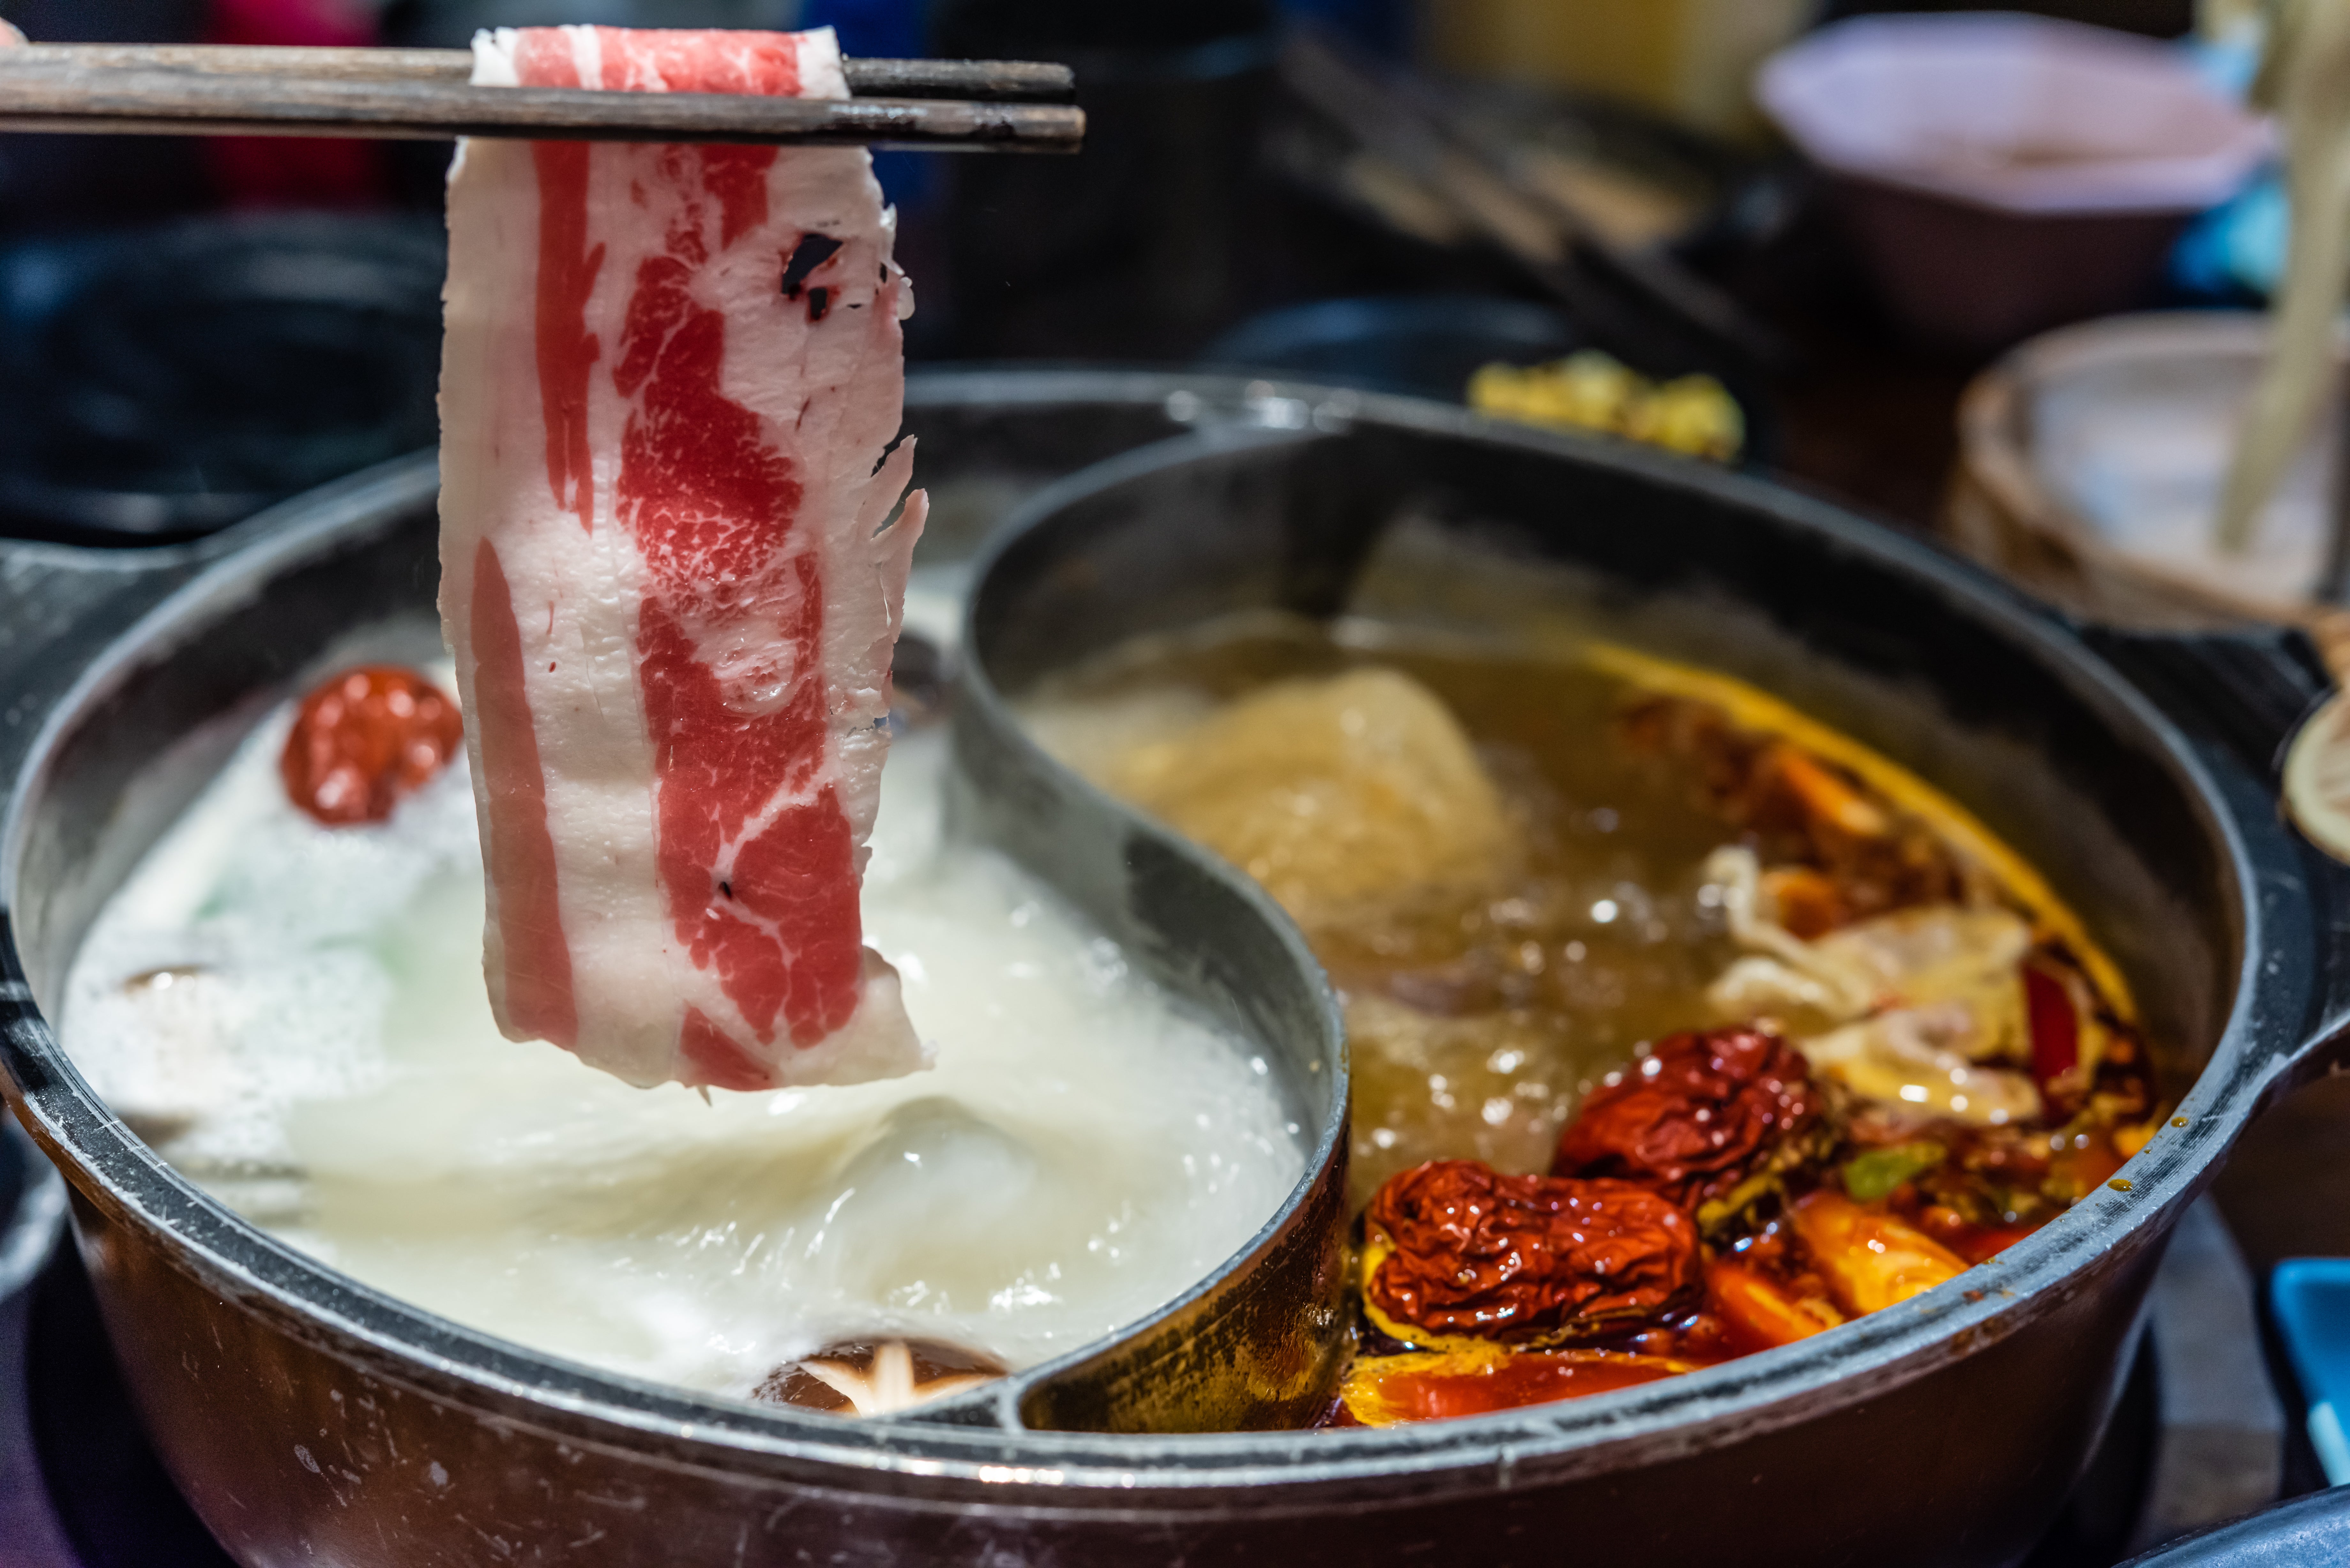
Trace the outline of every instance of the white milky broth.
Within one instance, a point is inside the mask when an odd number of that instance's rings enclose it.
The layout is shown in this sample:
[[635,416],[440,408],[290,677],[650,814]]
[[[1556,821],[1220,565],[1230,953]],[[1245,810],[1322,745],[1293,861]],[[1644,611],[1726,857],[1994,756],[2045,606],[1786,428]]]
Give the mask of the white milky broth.
[[777,1363],[832,1340],[899,1334],[966,1345],[1020,1366],[1076,1347],[1176,1295],[1234,1251],[1268,1219],[1304,1168],[1303,1140],[1253,1049],[1186,1014],[1024,873],[993,853],[941,841],[943,738],[931,732],[900,740],[888,772],[864,895],[867,940],[895,964],[935,1068],[886,1083],[749,1094],[633,1089],[546,1044],[506,1042],[493,1023],[481,974],[482,870],[463,757],[380,826],[322,828],[287,804],[276,774],[291,708],[262,725],[100,914],[71,972],[61,1034],[93,1086],[174,1165],[256,1224],[369,1284],[463,1324],[598,1367],[718,1393],[745,1396]]

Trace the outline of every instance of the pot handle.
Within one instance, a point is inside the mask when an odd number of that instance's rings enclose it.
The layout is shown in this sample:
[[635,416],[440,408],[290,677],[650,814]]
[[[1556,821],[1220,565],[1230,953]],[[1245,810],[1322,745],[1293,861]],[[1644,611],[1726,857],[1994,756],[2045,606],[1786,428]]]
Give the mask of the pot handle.
[[2292,825],[2282,805],[2282,778],[2286,750],[2304,721],[2336,691],[2335,678],[2321,648],[2298,628],[2265,627],[2198,633],[2145,633],[2077,625],[2074,631],[2169,718],[2219,774],[2239,829],[2254,849],[2262,916],[2281,960],[2262,978],[2268,1004],[2303,1009],[2291,1037],[2297,1043],[2272,1065],[2266,1097],[2271,1100],[2313,1078],[2350,1069],[2350,867],[2324,853]]
[[2312,711],[2335,690],[2334,680],[2316,645],[2297,628],[2270,627],[2199,633],[2145,633],[2083,624],[2074,628],[2079,636],[2201,746],[2218,746],[2276,792],[2280,784],[2284,749]]
[[384,504],[387,496],[429,496],[437,480],[434,454],[428,451],[377,464],[271,507],[195,541],[170,545],[94,547],[0,538],[0,780],[14,779],[43,722],[103,648],[213,562],[241,549],[292,531],[329,529],[341,517]]
[[199,545],[101,549],[0,538],[0,778],[13,777],[45,720],[99,649],[192,576],[216,552]]

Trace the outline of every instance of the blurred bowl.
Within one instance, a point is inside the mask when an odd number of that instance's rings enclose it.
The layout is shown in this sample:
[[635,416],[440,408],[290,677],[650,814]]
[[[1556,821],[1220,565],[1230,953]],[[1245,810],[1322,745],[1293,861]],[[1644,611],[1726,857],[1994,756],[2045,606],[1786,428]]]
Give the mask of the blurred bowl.
[[2267,156],[2272,139],[2265,122],[2210,88],[2176,48],[2134,36],[2035,16],[1977,15],[1866,16],[1825,28],[1771,58],[1756,78],[1758,99],[1807,157],[1827,172],[1835,205],[1898,320],[1918,337],[1962,350],[1995,349],[2039,329],[2142,304],[2158,284],[2165,256],[2189,218],[2234,194]]
[[2202,628],[2257,620],[2319,627],[2332,611],[2312,597],[2327,566],[2338,400],[2321,420],[2264,513],[2253,547],[2241,557],[2220,557],[2208,544],[2221,483],[2243,406],[2266,354],[2267,318],[2258,313],[2231,311],[2128,315],[2050,332],[2020,346],[1979,376],[1963,394],[1959,411],[1960,454],[1943,518],[1947,534],[1965,552],[2068,611],[2109,623],[2166,628]]
[[224,526],[289,495],[434,441],[444,243],[437,219],[298,213],[205,219],[108,234],[25,243],[0,254],[0,532],[17,536],[92,544],[151,544],[188,538]]
[[1585,337],[1563,314],[1540,305],[1477,296],[1447,294],[1332,299],[1278,309],[1249,318],[1213,340],[1198,358],[1202,368],[1274,371],[1318,382],[1461,402],[1473,372],[1491,362],[1529,366],[1560,358],[1587,345]]
[[[1471,376],[1489,364],[1527,367],[1548,364],[1593,345],[1590,335],[1564,313],[1540,304],[1484,296],[1446,293],[1340,298],[1284,307],[1250,317],[1210,343],[1195,362],[1202,369],[1266,373],[1332,385],[1465,403]],[[1769,462],[1776,451],[1776,427],[1765,391],[1753,376],[1735,364],[1665,357],[1659,353],[1624,356],[1641,375],[1661,380],[1702,371],[1722,381],[1741,409],[1745,431],[1740,460],[1750,466]]]

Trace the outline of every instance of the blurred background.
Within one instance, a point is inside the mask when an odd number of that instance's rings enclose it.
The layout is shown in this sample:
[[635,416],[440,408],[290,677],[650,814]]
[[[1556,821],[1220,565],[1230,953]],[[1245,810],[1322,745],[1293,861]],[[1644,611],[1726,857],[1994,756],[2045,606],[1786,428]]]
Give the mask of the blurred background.
[[[1074,64],[1091,129],[1076,159],[878,155],[920,302],[908,343],[916,362],[1153,363],[1411,393],[1755,469],[1976,557],[2064,610],[2137,626],[2308,624],[2342,587],[2333,419],[2312,433],[2251,555],[2220,560],[2205,536],[2289,233],[2273,126],[2249,99],[2262,49],[2260,0],[2065,0],[1995,14],[1843,0],[0,0],[0,15],[36,39],[461,47],[482,26],[581,22],[666,26],[836,27],[851,55],[1043,57]],[[88,544],[144,545],[202,535],[302,489],[434,441],[444,144],[0,136],[0,533]],[[2253,1130],[2220,1194],[2254,1278],[2294,1251],[2350,1256],[2350,1079],[2312,1089]],[[2286,1491],[2324,1484],[2296,1418],[2282,1460]],[[2300,1410],[2271,1323],[2263,1330],[2282,1397]]]
[[[1461,400],[1480,367],[1544,365],[1591,349],[1573,377],[1486,379],[1489,407],[1648,433],[1778,470],[1913,528],[1934,524],[1957,448],[1953,410],[1970,375],[2031,331],[2132,306],[2256,303],[2265,279],[2207,244],[2199,262],[2177,244],[2217,185],[2149,213],[2013,216],[1828,170],[1759,106],[1752,83],[1766,58],[1883,7],[1845,0],[1200,0],[1100,5],[1083,0],[0,0],[0,13],[36,39],[463,45],[478,26],[568,20],[660,26],[836,26],[851,54],[1036,57],[1074,62],[1093,130],[1079,159],[983,159],[887,152],[879,160],[920,301],[909,348],[919,361],[1035,359],[1243,365]],[[446,148],[436,144],[0,137],[0,356],[13,403],[0,427],[0,510],[18,531],[151,537],[203,530],[359,462],[430,441],[432,254]],[[2178,0],[2075,0],[2036,9],[2177,60],[2236,91],[2249,67],[2230,59],[2230,6]],[[1990,308],[1967,303],[1988,277],[2003,279]]]

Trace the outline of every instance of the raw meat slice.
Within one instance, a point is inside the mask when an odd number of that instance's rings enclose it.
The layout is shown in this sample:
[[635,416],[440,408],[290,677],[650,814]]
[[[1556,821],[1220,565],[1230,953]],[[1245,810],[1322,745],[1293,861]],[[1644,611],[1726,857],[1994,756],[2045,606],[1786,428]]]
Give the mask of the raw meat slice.
[[[744,1088],[893,1076],[926,1064],[889,967],[862,944],[858,892],[885,753],[889,662],[924,496],[906,495],[912,443],[899,442],[909,285],[891,261],[893,226],[864,151],[484,140],[463,144],[451,175],[442,413],[442,619],[459,673],[490,888],[484,968],[501,1028],[512,1038],[550,1040],[630,1082]],[[831,33],[646,32],[570,26],[485,33],[475,43],[475,81],[505,85],[847,96]]]

